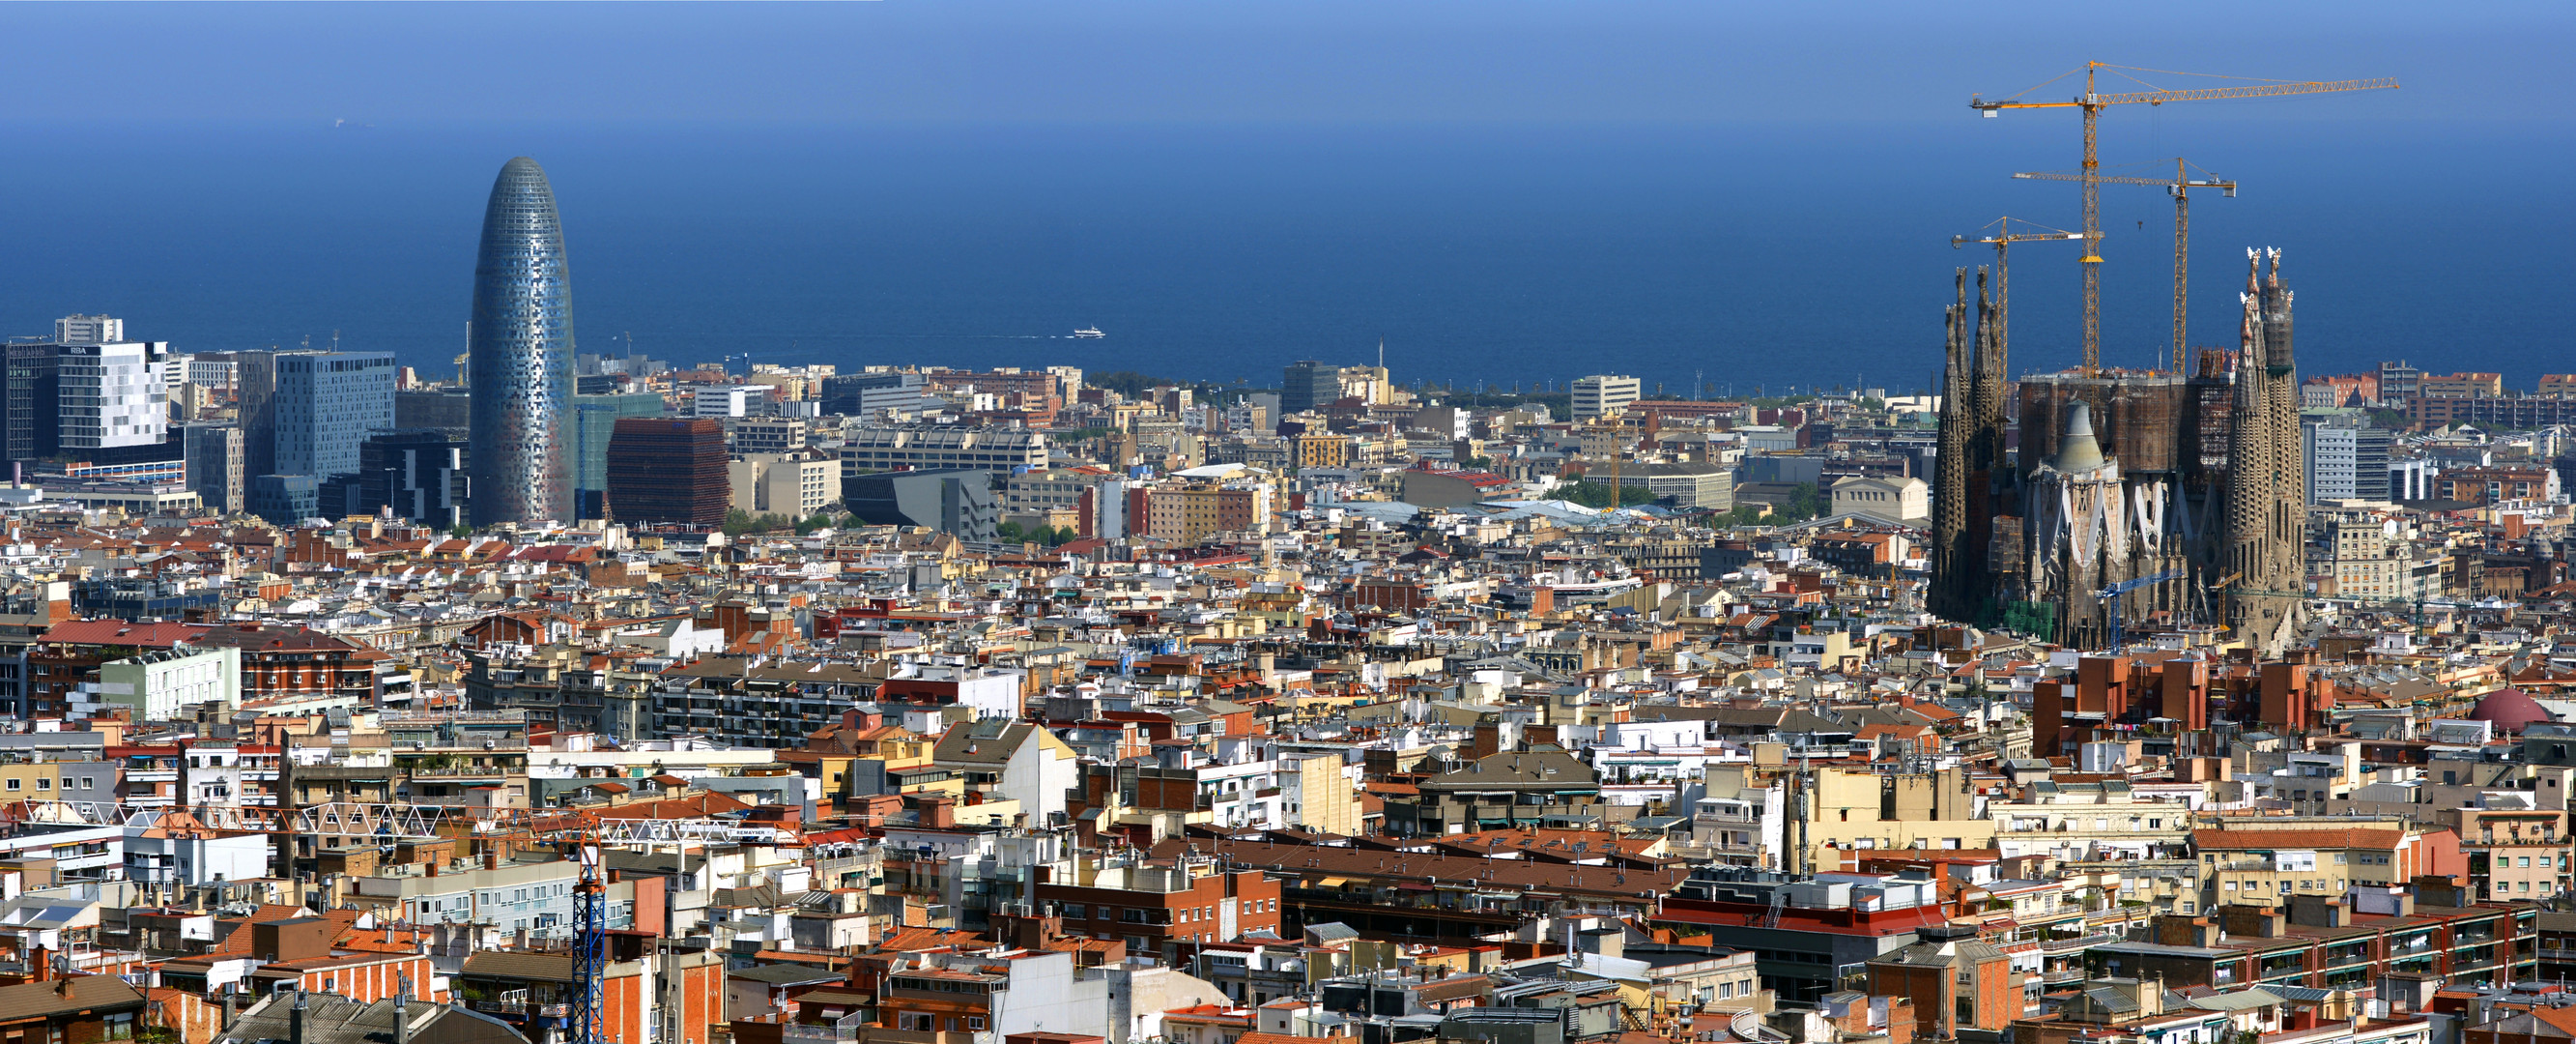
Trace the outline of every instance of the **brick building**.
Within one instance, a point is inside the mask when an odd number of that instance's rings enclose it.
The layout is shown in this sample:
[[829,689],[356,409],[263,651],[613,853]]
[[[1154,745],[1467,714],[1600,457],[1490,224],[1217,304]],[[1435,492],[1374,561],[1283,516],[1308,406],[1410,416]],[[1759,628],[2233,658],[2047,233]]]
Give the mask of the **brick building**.
[[1184,953],[1195,953],[1198,944],[1230,941],[1250,931],[1280,931],[1282,885],[1259,870],[1228,871],[1214,857],[1186,855],[1164,863],[1113,859],[1078,867],[1074,883],[1039,883],[1035,895],[1042,904],[1051,904],[1068,933],[1123,941],[1132,954],[1160,956],[1166,963],[1177,964]]
[[1915,1038],[1958,1039],[1960,1030],[2002,1031],[2022,1015],[2023,1001],[2020,975],[2012,971],[2007,953],[1977,938],[1977,927],[1945,924],[1917,929],[1918,942],[1866,964],[1870,994],[1908,998],[1915,1015]]

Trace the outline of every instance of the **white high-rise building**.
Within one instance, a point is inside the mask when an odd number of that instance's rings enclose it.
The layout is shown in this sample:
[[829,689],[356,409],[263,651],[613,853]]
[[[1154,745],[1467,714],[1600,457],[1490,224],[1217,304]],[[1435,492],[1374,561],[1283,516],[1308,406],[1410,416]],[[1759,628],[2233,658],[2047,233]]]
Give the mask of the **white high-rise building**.
[[[2356,427],[2311,420],[2304,424],[2303,453],[2308,486],[2307,503],[2317,504],[2365,496],[2359,485],[2359,431]],[[2368,499],[2379,499],[2378,491],[2373,491]]]
[[59,392],[61,445],[66,450],[92,449],[161,444],[168,425],[167,342],[133,342],[62,346],[60,362]]
[[103,315],[90,316],[74,315],[56,320],[55,343],[63,345],[94,345],[124,343],[122,320]]
[[1573,382],[1572,415],[1575,420],[1589,419],[1617,413],[1641,398],[1642,381],[1638,378],[1619,375],[1596,375],[1578,378]]

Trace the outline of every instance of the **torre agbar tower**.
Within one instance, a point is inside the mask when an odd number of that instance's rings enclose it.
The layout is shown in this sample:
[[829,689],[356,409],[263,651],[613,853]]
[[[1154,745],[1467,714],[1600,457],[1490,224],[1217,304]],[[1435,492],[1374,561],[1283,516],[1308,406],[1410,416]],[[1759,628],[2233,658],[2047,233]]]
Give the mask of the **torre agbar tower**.
[[471,515],[475,525],[573,518],[572,453],[574,335],[567,260],[556,206],[544,170],[531,158],[517,157],[505,164],[489,196],[476,265],[469,344]]

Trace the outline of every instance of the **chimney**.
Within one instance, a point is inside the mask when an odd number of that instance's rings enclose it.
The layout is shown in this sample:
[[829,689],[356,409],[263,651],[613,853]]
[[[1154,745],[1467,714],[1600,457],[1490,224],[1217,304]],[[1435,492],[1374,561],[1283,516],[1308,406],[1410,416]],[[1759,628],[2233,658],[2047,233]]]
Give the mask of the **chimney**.
[[289,1044],[305,1044],[305,1032],[306,994],[299,988],[296,993],[295,1000],[289,1015],[290,1031]]
[[407,1006],[407,998],[409,987],[408,976],[405,976],[393,999],[393,1015],[394,1021],[393,1044],[410,1044],[410,1030]]

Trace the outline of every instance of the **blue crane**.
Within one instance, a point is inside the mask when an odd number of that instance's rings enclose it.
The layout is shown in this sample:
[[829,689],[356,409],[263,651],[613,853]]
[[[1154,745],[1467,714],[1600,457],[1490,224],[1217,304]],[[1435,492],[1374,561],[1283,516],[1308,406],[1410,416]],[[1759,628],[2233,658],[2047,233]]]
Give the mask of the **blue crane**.
[[2169,570],[2152,575],[2118,582],[2095,593],[2098,598],[2109,602],[2109,647],[2114,654],[2124,650],[2124,596],[2129,592],[2167,581],[2182,578],[2185,574],[2180,570]]

